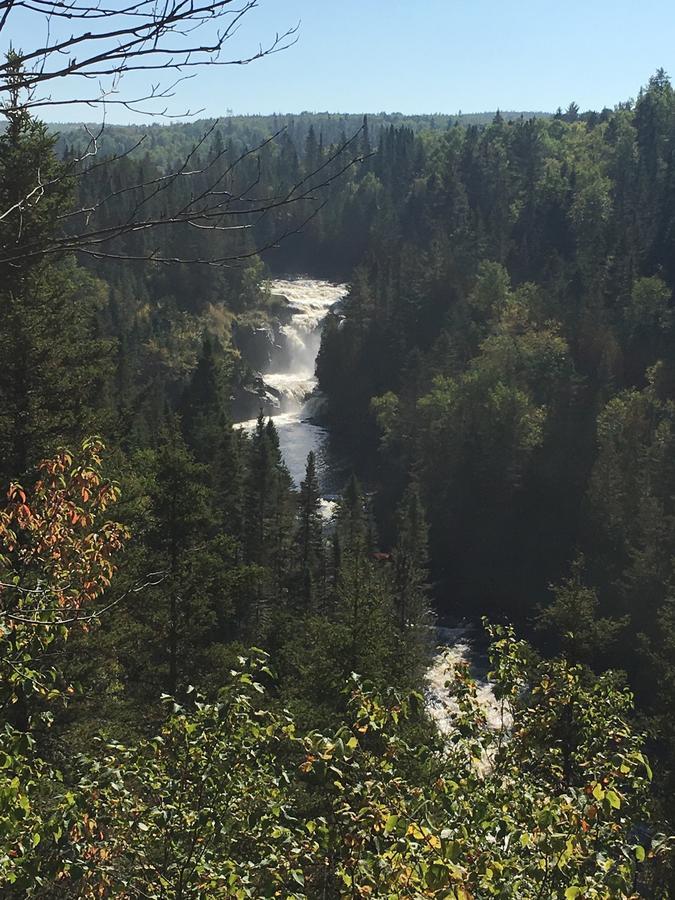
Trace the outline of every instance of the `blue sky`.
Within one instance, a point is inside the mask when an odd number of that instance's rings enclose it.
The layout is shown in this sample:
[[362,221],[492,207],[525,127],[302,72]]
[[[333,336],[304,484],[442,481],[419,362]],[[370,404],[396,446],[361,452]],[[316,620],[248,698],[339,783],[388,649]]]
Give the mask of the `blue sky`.
[[[250,12],[231,47],[232,53],[246,52],[293,24],[300,23],[298,43],[287,51],[243,68],[211,68],[181,87],[172,108],[204,108],[204,114],[293,112],[304,110],[428,112],[456,113],[500,109],[551,110],[575,100],[582,109],[603,107],[635,96],[648,77],[660,66],[675,75],[675,5],[672,0],[567,0],[555,3],[544,0],[418,0],[406,3],[401,0],[259,0],[259,8]],[[19,27],[12,36],[16,45],[30,46],[27,29]],[[125,112],[111,115],[112,120],[129,120]]]

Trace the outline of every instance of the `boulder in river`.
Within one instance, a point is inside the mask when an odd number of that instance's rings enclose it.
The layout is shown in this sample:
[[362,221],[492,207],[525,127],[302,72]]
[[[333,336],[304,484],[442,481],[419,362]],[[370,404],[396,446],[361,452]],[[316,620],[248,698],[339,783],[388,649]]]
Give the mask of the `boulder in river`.
[[259,373],[255,373],[252,378],[246,380],[235,386],[231,399],[231,408],[234,421],[239,422],[253,419],[257,417],[261,411],[266,416],[278,414],[281,408],[281,397],[280,392],[270,385],[265,384],[264,379]]

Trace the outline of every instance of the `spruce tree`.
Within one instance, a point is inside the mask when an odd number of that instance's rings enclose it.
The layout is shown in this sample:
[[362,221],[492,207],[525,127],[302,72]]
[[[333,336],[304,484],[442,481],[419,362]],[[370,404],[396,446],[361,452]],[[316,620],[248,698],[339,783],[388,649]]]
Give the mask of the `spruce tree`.
[[[59,216],[67,205],[71,192],[65,165],[57,161],[54,151],[55,137],[24,110],[6,113],[9,125],[0,136],[0,209],[19,211],[0,220],[0,242],[7,255],[0,268],[0,357],[4,361],[0,370],[0,476],[3,481],[20,475],[59,443],[75,441],[105,425],[99,399],[110,370],[111,343],[99,339],[96,318],[107,299],[105,287],[66,256],[52,256],[41,251],[50,244],[59,226]],[[37,194],[34,189],[35,173],[39,172],[45,188]]]
[[228,406],[227,373],[223,355],[214,338],[206,334],[203,339],[200,355],[183,397],[181,406],[183,431],[187,443],[198,461],[210,465],[220,445],[221,436],[223,431],[231,428]]
[[394,580],[394,595],[398,625],[401,630],[425,622],[429,614],[428,597],[428,529],[418,485],[414,480],[407,488],[398,509],[397,520],[397,541],[392,553]]
[[292,512],[290,492],[291,482],[290,476],[281,456],[278,434],[271,418],[267,424],[261,412],[250,445],[248,470],[246,479],[244,519],[245,562],[266,568],[271,574],[274,586],[279,587],[287,570],[289,541],[292,530]]
[[144,454],[147,488],[144,532],[140,534],[143,540],[143,559],[140,563],[151,571],[161,573],[160,584],[149,593],[143,606],[133,613],[139,627],[145,635],[146,654],[144,664],[146,670],[138,681],[158,681],[164,691],[173,694],[186,683],[186,678],[193,677],[199,651],[213,639],[213,631],[216,619],[214,605],[204,574],[204,563],[208,563],[210,579],[217,563],[211,558],[210,545],[214,537],[214,522],[206,467],[196,462],[183,440],[178,422],[172,417],[160,437],[159,447],[154,453]]
[[360,559],[367,557],[372,550],[370,525],[366,510],[365,500],[361,486],[356,476],[352,474],[340,499],[337,515],[336,528],[339,539],[342,557],[348,556]]
[[243,539],[245,488],[245,461],[248,448],[248,439],[241,429],[237,430],[230,427],[221,429],[212,469],[212,479],[214,508],[221,532],[233,536],[240,544]]
[[292,577],[292,588],[296,595],[296,601],[307,611],[315,611],[322,599],[325,576],[325,557],[323,543],[323,522],[321,512],[321,494],[316,469],[315,455],[311,450],[307,458],[305,477],[300,486],[300,492],[297,528],[294,543],[294,569]]

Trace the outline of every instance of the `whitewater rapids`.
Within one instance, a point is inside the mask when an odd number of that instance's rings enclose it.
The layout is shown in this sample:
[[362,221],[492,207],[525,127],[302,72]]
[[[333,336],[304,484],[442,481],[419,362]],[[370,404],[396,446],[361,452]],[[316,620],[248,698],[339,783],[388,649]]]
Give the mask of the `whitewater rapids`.
[[[320,346],[322,325],[331,308],[347,294],[347,286],[317,279],[300,277],[273,280],[270,284],[271,295],[281,295],[287,299],[291,313],[290,321],[281,328],[283,343],[282,351],[273,358],[269,371],[262,373],[264,384],[279,394],[279,413],[271,416],[278,431],[282,456],[297,488],[304,476],[307,456],[311,450],[315,453],[318,477],[323,491],[328,495],[322,503],[324,514],[328,519],[335,505],[331,497],[342,485],[334,483],[337,475],[329,464],[326,429],[314,422],[313,417],[320,402],[315,372],[316,360]],[[236,423],[246,431],[255,429],[256,419]]]

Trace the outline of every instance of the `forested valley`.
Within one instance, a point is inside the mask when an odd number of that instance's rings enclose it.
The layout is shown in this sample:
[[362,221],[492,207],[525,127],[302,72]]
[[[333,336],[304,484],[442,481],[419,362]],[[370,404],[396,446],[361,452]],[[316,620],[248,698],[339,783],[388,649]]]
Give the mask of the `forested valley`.
[[[674,894],[675,751],[675,91],[659,70],[633,101],[600,112],[508,113],[461,117],[346,116],[238,117],[163,126],[54,126],[10,93],[0,140],[0,477],[0,892],[4,898],[245,898],[666,898]],[[341,460],[341,490],[325,502],[320,459],[309,453],[301,480],[289,474],[264,377],[269,356],[295,311],[271,285],[281,276],[323,279],[348,285],[322,323],[314,414]],[[449,722],[441,730],[430,710],[425,675],[436,652],[436,624],[467,623],[490,660],[491,715],[469,664],[448,665]],[[21,81],[20,63],[11,54],[2,79]]]

